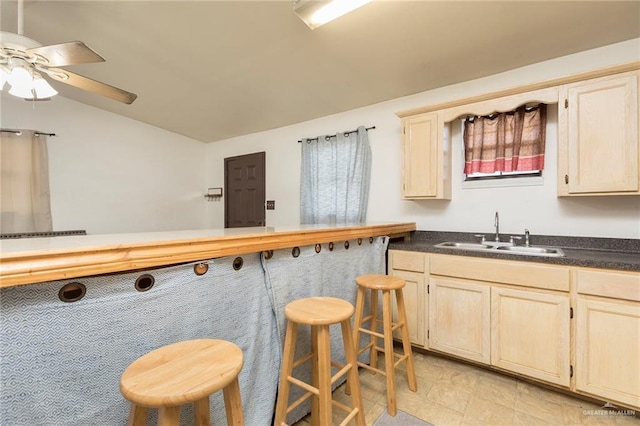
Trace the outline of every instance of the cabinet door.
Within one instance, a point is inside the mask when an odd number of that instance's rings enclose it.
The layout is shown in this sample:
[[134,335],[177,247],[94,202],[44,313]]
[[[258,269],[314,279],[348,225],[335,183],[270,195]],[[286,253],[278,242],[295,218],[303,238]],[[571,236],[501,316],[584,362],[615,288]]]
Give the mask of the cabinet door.
[[560,172],[559,195],[583,194],[630,193],[639,193],[639,183],[638,94],[638,72],[630,72],[577,83],[566,86],[562,89],[559,110],[559,155]]
[[[424,274],[412,272],[394,270],[391,274],[405,280],[406,284],[403,290],[403,296],[407,318],[407,324],[409,332],[410,342],[415,345],[424,346],[425,342],[424,338],[425,308],[424,302],[426,290]],[[395,292],[392,292],[393,322],[397,322],[397,304],[395,296]],[[395,339],[401,339],[400,329],[396,329],[394,333]]]
[[570,309],[569,296],[518,290],[507,288],[491,287],[491,365],[552,383],[569,387],[570,382]]
[[410,198],[437,197],[438,163],[438,117],[436,113],[422,114],[405,119],[404,123],[403,154],[403,198]]
[[429,348],[488,364],[490,360],[490,286],[469,281],[448,279],[431,276],[429,284]]
[[576,389],[587,393],[635,407],[640,409],[640,303],[619,301],[612,299],[596,299],[578,296],[577,314],[576,365]]

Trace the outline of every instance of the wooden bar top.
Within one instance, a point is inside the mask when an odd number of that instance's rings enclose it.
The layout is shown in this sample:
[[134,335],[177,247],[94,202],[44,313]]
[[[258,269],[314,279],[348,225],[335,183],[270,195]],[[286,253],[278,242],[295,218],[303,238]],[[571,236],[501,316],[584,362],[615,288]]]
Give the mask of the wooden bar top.
[[164,266],[219,257],[244,254],[291,247],[386,235],[393,236],[407,235],[416,229],[415,223],[367,223],[350,225],[301,225],[286,227],[262,227],[194,230],[119,234],[107,234],[0,240],[0,287],[5,287],[86,276]]

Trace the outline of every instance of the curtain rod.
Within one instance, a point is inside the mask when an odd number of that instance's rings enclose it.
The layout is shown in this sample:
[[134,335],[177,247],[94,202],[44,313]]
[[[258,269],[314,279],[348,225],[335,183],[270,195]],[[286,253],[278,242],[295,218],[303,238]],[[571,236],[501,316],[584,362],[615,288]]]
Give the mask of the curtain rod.
[[[344,133],[348,134],[350,133],[357,132],[357,128],[356,130],[341,132],[339,133]],[[337,134],[332,134],[334,135],[326,135],[325,137],[328,141],[328,138],[337,136]],[[377,128],[374,126],[370,127],[365,128],[366,132],[367,131]],[[308,138],[308,140],[318,140],[318,137],[314,137],[316,138]],[[302,141],[303,140],[298,140],[298,143],[301,143]]]
[[[23,130],[9,129],[0,129],[0,132],[11,133],[18,135],[21,135],[22,131]],[[37,131],[33,131],[35,136],[41,136],[39,135],[54,137],[57,135],[54,133],[49,133]]]

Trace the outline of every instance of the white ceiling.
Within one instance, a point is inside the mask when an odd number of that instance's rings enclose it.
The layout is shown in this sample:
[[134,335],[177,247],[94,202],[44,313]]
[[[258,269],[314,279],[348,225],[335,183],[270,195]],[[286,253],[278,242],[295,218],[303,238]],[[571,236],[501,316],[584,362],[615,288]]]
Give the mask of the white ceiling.
[[[67,67],[72,71],[138,94],[138,99],[129,106],[58,83],[54,86],[66,97],[205,142],[211,142],[288,125],[467,80],[625,40],[640,37],[640,2],[636,1],[375,1],[333,22],[312,31],[293,13],[290,1],[24,1],[24,34],[46,45],[80,39],[107,59],[105,63]],[[17,32],[16,1],[1,0],[1,30]]]

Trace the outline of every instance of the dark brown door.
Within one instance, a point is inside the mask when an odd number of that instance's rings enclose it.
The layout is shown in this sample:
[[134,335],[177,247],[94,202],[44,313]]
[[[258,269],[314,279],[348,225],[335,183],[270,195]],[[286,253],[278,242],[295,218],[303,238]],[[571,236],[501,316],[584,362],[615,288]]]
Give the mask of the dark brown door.
[[265,151],[236,157],[225,158],[225,186],[226,190],[225,203],[225,227],[229,228],[242,227],[265,226]]

